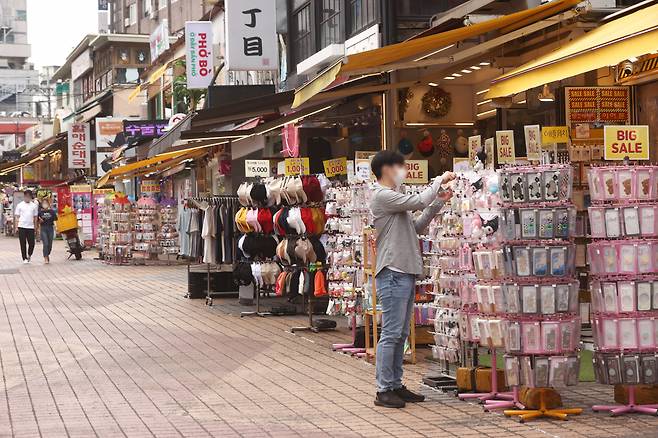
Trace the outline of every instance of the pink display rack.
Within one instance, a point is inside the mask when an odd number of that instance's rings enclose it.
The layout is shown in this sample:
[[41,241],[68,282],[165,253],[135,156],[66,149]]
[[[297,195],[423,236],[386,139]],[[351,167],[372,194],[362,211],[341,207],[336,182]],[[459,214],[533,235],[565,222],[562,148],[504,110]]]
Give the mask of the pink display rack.
[[[518,393],[510,392],[499,392],[498,387],[496,352],[495,349],[491,349],[492,364],[491,391],[487,393],[462,393],[457,395],[459,399],[464,400],[477,399],[481,403],[486,404],[485,411],[493,409],[517,406],[518,400]],[[502,403],[512,403],[503,407]]]
[[613,416],[623,415],[629,413],[641,413],[653,415],[658,415],[658,404],[637,405],[635,400],[636,388],[634,385],[628,385],[628,404],[624,405],[595,405],[591,408],[594,412],[607,411]]

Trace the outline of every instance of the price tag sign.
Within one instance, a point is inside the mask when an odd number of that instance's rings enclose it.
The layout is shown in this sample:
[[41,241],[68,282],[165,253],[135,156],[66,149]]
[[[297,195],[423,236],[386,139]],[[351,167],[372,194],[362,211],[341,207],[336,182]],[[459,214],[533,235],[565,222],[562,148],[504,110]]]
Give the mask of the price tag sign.
[[533,161],[539,161],[541,156],[540,129],[540,125],[524,125],[524,131],[526,147],[527,159]]
[[346,157],[340,157],[335,159],[327,160],[323,161],[323,163],[326,177],[333,177],[337,175],[347,175],[347,161]]
[[514,133],[512,130],[505,130],[503,131],[496,131],[496,141],[498,162],[499,164],[506,163],[515,163],[515,156]]
[[542,140],[542,144],[563,143],[568,143],[570,138],[569,133],[569,128],[566,126],[549,126],[547,127],[542,127],[541,130]]
[[480,135],[468,137],[468,149],[469,157],[468,161],[469,161],[471,166],[475,166],[476,157],[477,153],[481,150],[482,139]]
[[405,163],[406,164],[407,176],[404,181],[404,183],[409,184],[424,184],[428,183],[428,160],[406,160]]
[[374,175],[371,171],[370,160],[368,159],[355,159],[355,179],[362,182],[367,181],[374,179]]
[[306,175],[310,175],[310,166],[308,157],[304,157],[300,158],[285,158],[285,176]]
[[634,126],[626,125],[609,125],[604,127],[604,156],[605,160],[624,160],[627,156],[629,160],[649,160],[649,127],[646,125],[638,125]]
[[269,177],[271,173],[269,160],[245,160],[245,177]]

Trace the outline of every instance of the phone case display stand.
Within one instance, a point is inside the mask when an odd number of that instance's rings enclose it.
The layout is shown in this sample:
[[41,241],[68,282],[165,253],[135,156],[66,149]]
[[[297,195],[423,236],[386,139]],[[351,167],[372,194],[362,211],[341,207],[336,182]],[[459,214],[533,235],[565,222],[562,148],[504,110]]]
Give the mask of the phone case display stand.
[[605,384],[626,385],[628,396],[626,405],[596,405],[591,408],[596,412],[607,411],[613,416],[634,413],[658,415],[658,404],[636,404],[636,384],[658,384],[657,358],[658,346],[655,331],[658,326],[658,285],[656,281],[658,270],[657,212],[658,204],[658,166],[644,165],[632,166],[623,165],[591,167],[588,176],[592,205],[588,208],[591,236],[595,241],[589,245],[588,251],[591,265],[592,320],[595,350],[594,365],[597,382]]
[[[501,197],[503,205],[502,232],[505,243],[502,256],[503,272],[498,274],[505,278],[488,293],[476,291],[479,306],[497,311],[503,322],[505,357],[505,371],[508,384],[517,396],[519,385],[535,388],[539,394],[539,405],[537,409],[504,409],[504,415],[518,417],[520,422],[544,417],[565,420],[571,415],[582,414],[582,408],[547,409],[545,399],[550,387],[559,387],[578,384],[578,347],[580,320],[578,316],[578,285],[575,279],[575,247],[571,238],[575,235],[576,213],[571,200],[573,169],[567,164],[534,166],[510,166],[499,170]],[[496,333],[484,323],[483,328],[488,333]],[[475,257],[477,272],[483,264]]]

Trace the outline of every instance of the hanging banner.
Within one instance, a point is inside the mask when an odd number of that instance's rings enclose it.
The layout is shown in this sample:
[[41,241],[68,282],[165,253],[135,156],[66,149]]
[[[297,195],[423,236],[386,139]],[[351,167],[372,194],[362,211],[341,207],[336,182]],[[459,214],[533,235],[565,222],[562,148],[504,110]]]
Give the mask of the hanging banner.
[[499,164],[508,163],[515,163],[515,156],[514,133],[512,130],[506,130],[504,131],[496,131],[497,160]]
[[333,177],[337,175],[347,175],[347,161],[346,157],[340,157],[335,159],[327,160],[323,161],[323,163],[326,177]]
[[293,157],[297,157],[299,154],[299,129],[297,125],[293,123],[289,123],[284,125],[282,129],[282,145],[283,143],[282,153],[284,156]]
[[169,28],[167,19],[162,19],[160,23],[149,37],[149,41],[151,61],[155,60],[164,52],[170,48],[169,39]]
[[[471,167],[475,165],[477,153],[481,150],[481,144],[482,140],[480,135],[474,136],[468,137],[468,148],[469,156],[468,160]],[[454,168],[454,163],[453,166]]]
[[649,142],[649,127],[646,125],[631,126],[627,125],[609,125],[604,127],[604,160],[624,160],[627,156],[629,160],[649,160],[649,153],[650,149]]
[[214,58],[213,47],[212,24],[210,21],[188,21],[185,25],[186,65],[187,89],[207,89],[211,84],[214,73]]
[[554,143],[568,143],[570,138],[569,133],[569,128],[566,126],[546,126],[541,128],[541,139],[542,145],[546,145]]
[[245,177],[268,177],[271,175],[270,170],[270,164],[269,160],[245,160]]
[[278,37],[276,31],[276,0],[225,0],[225,16],[226,66],[227,70],[257,71],[278,70],[279,62]]
[[541,131],[539,125],[524,125],[524,130],[526,149],[526,155],[528,160],[533,161],[539,161],[541,156],[541,145],[540,141],[541,137]]
[[404,183],[409,184],[424,184],[428,183],[428,160],[406,160],[405,163],[407,171],[407,176],[404,181]]
[[90,129],[88,124],[84,123],[74,123],[69,127],[68,134],[68,169],[86,169],[91,167],[91,148]]
[[308,157],[303,157],[301,158],[285,158],[285,176],[304,175],[310,175],[310,165]]

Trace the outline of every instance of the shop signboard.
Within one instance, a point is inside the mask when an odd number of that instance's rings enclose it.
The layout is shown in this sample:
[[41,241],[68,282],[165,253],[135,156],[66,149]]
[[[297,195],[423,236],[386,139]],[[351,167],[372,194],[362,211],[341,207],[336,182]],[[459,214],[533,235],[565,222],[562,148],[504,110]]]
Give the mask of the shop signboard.
[[541,128],[541,139],[542,145],[549,145],[555,143],[568,143],[570,139],[569,130],[568,126],[545,126]]
[[324,168],[326,176],[330,178],[339,175],[347,175],[347,161],[346,157],[341,157],[337,158],[323,161]]
[[476,154],[481,150],[482,139],[480,135],[468,137],[468,155],[469,153],[468,161],[470,166],[474,166],[476,161]]
[[147,195],[152,196],[160,192],[160,185],[158,180],[148,179],[143,179],[140,184],[140,193]]
[[646,125],[638,125],[634,126],[626,125],[609,125],[604,127],[604,160],[623,160],[627,158],[630,160],[649,160],[649,153],[650,149],[649,140],[649,127]]
[[279,58],[278,39],[276,31],[276,0],[225,0],[225,17],[226,66],[227,70],[255,71],[278,70]]
[[539,125],[525,125],[524,128],[524,132],[526,149],[527,159],[533,161],[539,161],[541,157],[541,133]]
[[304,175],[310,175],[310,165],[308,157],[302,157],[300,158],[285,158],[285,176]]
[[496,131],[497,160],[499,164],[508,163],[515,163],[515,155],[514,132],[511,130],[504,130],[502,131]]
[[269,160],[245,160],[245,177],[267,177],[271,176],[270,164]]
[[573,123],[590,123],[594,124],[603,123],[614,123],[619,124],[630,123],[630,98],[629,87],[621,86],[616,86],[612,87],[565,87],[566,123],[571,128]]
[[70,187],[70,191],[72,202],[72,207],[78,218],[78,222],[81,226],[82,234],[81,238],[83,239],[86,245],[93,245],[93,232],[92,197],[92,189],[90,185],[73,185]]
[[123,127],[124,135],[128,137],[158,138],[165,134],[169,121],[167,120],[123,120]]
[[97,150],[112,150],[118,147],[126,144],[124,132],[124,120],[131,120],[130,118],[110,117],[98,117],[95,122],[96,126],[96,144]]
[[211,85],[214,74],[214,55],[212,25],[211,21],[189,21],[185,23],[186,66],[187,89],[206,89]]
[[152,61],[156,60],[162,53],[169,49],[169,33],[168,20],[164,18],[149,37],[150,52],[151,60]]
[[428,183],[428,160],[406,160],[405,163],[407,171],[407,176],[404,181],[404,183],[409,184],[424,184]]
[[86,169],[91,167],[91,144],[89,123],[74,123],[69,127],[68,134],[68,169]]

